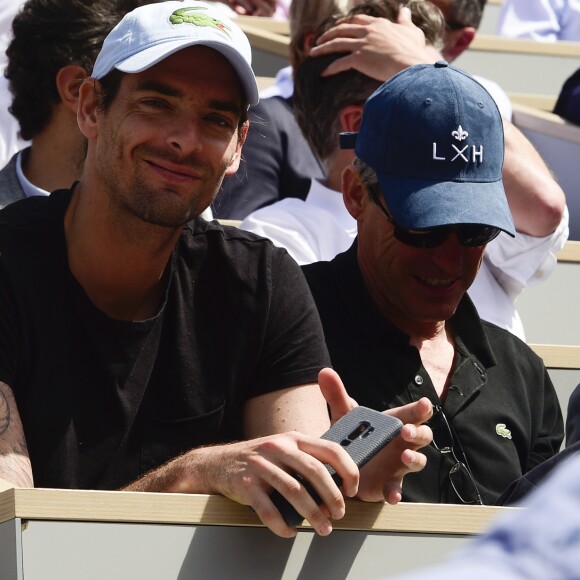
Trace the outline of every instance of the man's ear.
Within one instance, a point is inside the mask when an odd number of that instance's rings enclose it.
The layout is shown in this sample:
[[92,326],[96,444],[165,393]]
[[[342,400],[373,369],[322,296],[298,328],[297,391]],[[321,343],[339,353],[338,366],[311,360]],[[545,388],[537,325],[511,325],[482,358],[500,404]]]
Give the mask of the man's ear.
[[464,52],[469,46],[475,37],[476,29],[472,27],[465,27],[455,31],[448,32],[445,39],[445,45],[443,53],[447,61],[451,62]]
[[80,87],[83,81],[89,76],[87,72],[83,67],[76,65],[67,65],[59,70],[56,76],[56,85],[59,96],[64,106],[71,112],[76,115],[77,111]]
[[315,31],[314,30],[304,33],[303,48],[306,54],[308,54],[313,47],[315,42]]
[[98,132],[97,120],[98,104],[99,99],[97,94],[100,89],[99,81],[93,78],[87,78],[81,84],[79,88],[78,95],[77,121],[80,130],[84,136],[88,139],[95,137]]
[[341,127],[341,131],[348,132],[357,132],[360,128],[362,118],[363,106],[361,105],[350,105],[345,107],[340,111],[339,116]]
[[359,173],[352,163],[344,168],[342,175],[342,187],[343,199],[345,206],[352,217],[357,220],[364,210],[368,202],[368,194],[361,181]]

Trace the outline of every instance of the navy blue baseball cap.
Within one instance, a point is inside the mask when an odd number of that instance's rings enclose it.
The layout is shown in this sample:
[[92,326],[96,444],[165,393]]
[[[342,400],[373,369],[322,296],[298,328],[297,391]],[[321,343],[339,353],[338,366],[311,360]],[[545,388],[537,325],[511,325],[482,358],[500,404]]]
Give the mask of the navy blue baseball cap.
[[409,229],[422,229],[454,224],[480,224],[499,228],[514,237],[515,229],[502,182],[504,140],[502,119],[494,100],[480,83],[463,71],[440,61],[434,64],[412,66],[394,76],[375,91],[365,103],[359,133],[341,135],[341,147],[355,149],[356,156],[376,171],[380,188],[393,219],[399,226]]

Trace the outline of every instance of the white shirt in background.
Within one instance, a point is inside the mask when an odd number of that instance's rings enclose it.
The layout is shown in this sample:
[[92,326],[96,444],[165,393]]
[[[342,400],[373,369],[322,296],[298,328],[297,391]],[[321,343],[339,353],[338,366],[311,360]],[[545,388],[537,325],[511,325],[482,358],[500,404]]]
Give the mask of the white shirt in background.
[[497,29],[497,35],[513,38],[527,38],[539,41],[555,41],[559,40],[580,42],[580,0],[504,0],[499,15]]

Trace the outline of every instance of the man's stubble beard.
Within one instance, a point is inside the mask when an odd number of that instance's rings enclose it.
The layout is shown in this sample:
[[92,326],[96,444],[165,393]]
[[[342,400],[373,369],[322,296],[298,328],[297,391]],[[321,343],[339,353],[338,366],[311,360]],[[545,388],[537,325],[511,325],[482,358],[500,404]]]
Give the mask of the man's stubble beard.
[[209,165],[203,164],[196,160],[190,159],[186,161],[167,154],[155,151],[153,157],[187,165],[202,173],[203,177],[197,184],[197,190],[186,196],[169,190],[153,189],[137,172],[130,184],[124,181],[118,172],[106,171],[102,176],[110,192],[111,203],[118,206],[122,213],[127,213],[131,214],[143,222],[169,228],[176,228],[181,227],[202,213],[211,203],[216,196],[224,177],[226,166],[222,168],[221,174],[217,177]]

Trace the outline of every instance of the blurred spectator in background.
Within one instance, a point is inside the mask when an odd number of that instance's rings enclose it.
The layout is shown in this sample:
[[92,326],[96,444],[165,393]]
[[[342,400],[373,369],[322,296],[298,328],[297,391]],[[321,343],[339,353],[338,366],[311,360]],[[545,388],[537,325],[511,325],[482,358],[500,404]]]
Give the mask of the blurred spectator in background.
[[580,67],[566,80],[558,96],[553,112],[568,121],[580,125]]
[[11,97],[7,80],[4,75],[7,62],[5,51],[12,37],[12,21],[20,6],[25,2],[17,0],[0,0],[0,167],[3,167],[17,151],[26,146],[27,142],[19,137],[18,132],[18,123],[9,110],[11,102]]
[[[227,16],[233,16],[238,15],[264,17],[270,17],[280,20],[284,20],[289,18],[290,7],[292,0],[208,0],[220,3],[227,7]],[[320,0],[310,0],[312,4],[316,4]]]
[[308,52],[313,34],[318,25],[332,14],[341,13],[341,4],[335,0],[293,0],[290,7],[290,66],[278,72],[275,85],[261,93],[261,102],[249,110],[250,127],[243,150],[242,161],[237,174],[226,178],[218,195],[212,206],[214,215],[219,218],[242,219],[251,212],[282,199],[293,197],[304,199],[308,193],[311,178],[324,178],[324,170],[305,139],[294,117],[292,106],[293,85],[292,72]]
[[448,580],[452,578],[475,580],[578,580],[578,557],[580,550],[580,457],[572,457],[558,468],[554,473],[520,504],[524,509],[510,511],[493,523],[486,532],[471,540],[467,545],[441,564],[406,574],[387,577],[393,580]]
[[[329,260],[350,247],[356,235],[356,222],[344,206],[341,190],[341,177],[345,168],[352,163],[354,152],[341,150],[339,146],[339,133],[358,131],[364,102],[382,82],[351,68],[337,74],[321,78],[321,72],[334,61],[341,57],[341,53],[333,53],[323,58],[305,57],[295,71],[294,111],[298,122],[311,147],[323,164],[326,175],[325,179],[311,179],[308,194],[305,200],[289,197],[252,212],[242,222],[240,227],[271,239],[277,245],[285,248],[300,265],[322,260]],[[411,12],[413,22],[425,35],[428,45],[441,48],[444,28],[444,21],[440,11],[429,2],[421,0],[408,0],[406,6]],[[383,19],[394,27],[401,6],[398,0],[367,0],[351,8],[347,15],[347,21],[357,17],[367,17]],[[335,26],[342,15],[335,15],[324,21],[315,34],[315,39]],[[384,54],[383,61],[389,60],[389,56]]]
[[567,412],[566,425],[566,448],[580,442],[580,385],[579,383],[572,393],[569,399]]
[[580,41],[580,0],[503,0],[498,22],[497,33],[502,36],[513,38],[527,38],[540,41]]
[[81,83],[90,73],[104,39],[120,18],[116,0],[28,0],[12,21],[13,35],[6,52],[8,60],[5,75],[9,83],[12,98],[9,110],[18,121],[21,138],[31,141],[31,145],[14,154],[6,166],[0,172],[0,208],[19,199],[35,195],[47,195],[53,190],[71,185],[80,175],[85,152],[85,140],[78,127],[77,116],[78,91]]

